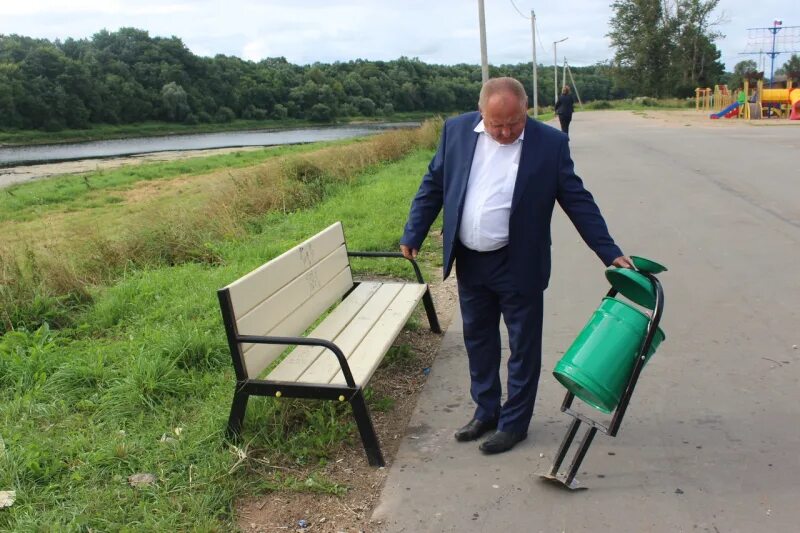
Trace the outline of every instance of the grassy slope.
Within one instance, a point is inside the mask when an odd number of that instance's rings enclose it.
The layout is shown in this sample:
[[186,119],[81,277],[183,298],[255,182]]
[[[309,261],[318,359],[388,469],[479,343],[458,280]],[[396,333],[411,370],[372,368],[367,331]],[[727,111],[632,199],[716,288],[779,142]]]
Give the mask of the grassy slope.
[[193,176],[221,169],[232,169],[253,165],[271,158],[289,154],[297,154],[319,149],[326,146],[334,146],[354,142],[350,139],[346,140],[301,145],[270,147],[259,150],[237,152],[219,155],[190,158],[164,163],[146,163],[108,170],[102,170],[80,174],[60,176],[56,179],[44,179],[19,184],[0,190],[0,223],[10,220],[22,221],[40,218],[44,214],[52,210],[69,212],[81,209],[96,207],[115,202],[114,197],[109,192],[128,190],[140,182],[165,180],[179,176]]
[[[282,215],[268,215],[259,222],[256,233],[239,241],[216,244],[224,263],[220,266],[192,264],[132,272],[114,286],[100,291],[72,330],[9,333],[0,340],[0,433],[0,490],[16,489],[18,502],[0,515],[0,529],[29,530],[38,528],[61,529],[226,530],[233,526],[231,513],[233,498],[256,489],[289,488],[335,492],[343,490],[312,474],[303,480],[264,466],[250,457],[244,460],[224,443],[223,435],[233,384],[233,376],[215,297],[215,290],[337,220],[343,220],[350,249],[395,249],[409,203],[432,152],[424,150],[358,179],[355,185],[332,188],[329,197],[315,208]],[[343,440],[356,438],[345,406],[329,403],[259,399],[252,402],[246,423],[249,449],[274,464],[313,464],[330,453]],[[136,489],[127,486],[127,476],[144,471],[158,477],[156,484]],[[396,275],[408,268],[395,262],[362,263],[374,271]],[[436,249],[429,249],[424,256],[435,257]]]

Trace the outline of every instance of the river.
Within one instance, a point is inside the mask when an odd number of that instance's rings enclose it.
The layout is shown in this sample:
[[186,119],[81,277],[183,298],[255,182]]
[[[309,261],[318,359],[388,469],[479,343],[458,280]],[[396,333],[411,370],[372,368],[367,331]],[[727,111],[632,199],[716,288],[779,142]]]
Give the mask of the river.
[[10,147],[0,147],[0,168],[66,161],[104,158],[167,151],[200,150],[235,147],[284,145],[343,139],[373,134],[390,129],[418,126],[418,123],[383,123],[377,124],[323,127],[283,130],[243,131],[180,135],[57,144]]

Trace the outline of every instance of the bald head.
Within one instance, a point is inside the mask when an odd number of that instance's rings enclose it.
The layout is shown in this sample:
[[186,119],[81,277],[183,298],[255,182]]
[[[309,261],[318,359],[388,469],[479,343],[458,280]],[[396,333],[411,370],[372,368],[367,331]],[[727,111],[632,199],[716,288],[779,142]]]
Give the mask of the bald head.
[[479,110],[484,110],[492,97],[501,95],[514,99],[522,109],[527,110],[527,95],[523,86],[518,80],[510,77],[490,78],[481,88],[479,99]]
[[483,120],[485,132],[493,139],[500,144],[511,144],[518,139],[525,127],[527,118],[527,96],[523,87],[516,79],[506,77],[490,79],[484,85],[481,91],[479,102],[479,107]]

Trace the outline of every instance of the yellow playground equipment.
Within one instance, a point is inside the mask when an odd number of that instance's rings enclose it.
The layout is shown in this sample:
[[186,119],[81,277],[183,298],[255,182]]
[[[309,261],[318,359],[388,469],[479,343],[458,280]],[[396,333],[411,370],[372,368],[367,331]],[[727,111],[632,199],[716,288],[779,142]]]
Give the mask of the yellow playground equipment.
[[786,88],[764,88],[763,79],[758,79],[755,88],[751,87],[750,79],[745,78],[743,89],[731,92],[726,85],[716,85],[713,91],[709,88],[699,88],[695,89],[696,97],[696,110],[710,112],[710,118],[743,118],[748,119],[775,118],[788,118],[792,120],[800,120],[800,87],[793,87],[790,79],[786,81]]

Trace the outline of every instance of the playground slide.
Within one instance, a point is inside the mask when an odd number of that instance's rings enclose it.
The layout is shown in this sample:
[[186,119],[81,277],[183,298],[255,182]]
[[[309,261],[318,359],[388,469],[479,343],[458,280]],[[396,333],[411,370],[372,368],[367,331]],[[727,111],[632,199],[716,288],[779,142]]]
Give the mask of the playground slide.
[[800,88],[795,88],[791,90],[789,95],[790,105],[791,106],[790,117],[791,120],[800,120]]
[[737,117],[739,113],[739,103],[735,102],[718,112],[710,115],[710,119],[729,118]]

